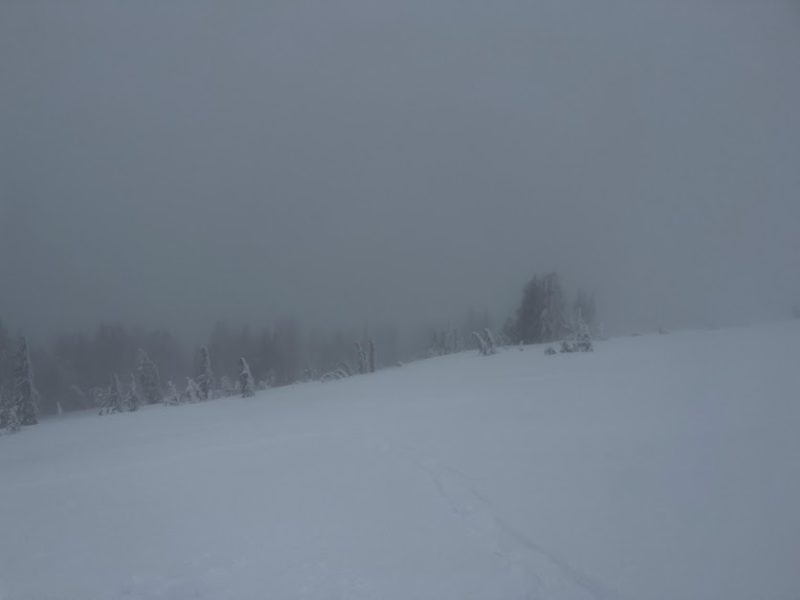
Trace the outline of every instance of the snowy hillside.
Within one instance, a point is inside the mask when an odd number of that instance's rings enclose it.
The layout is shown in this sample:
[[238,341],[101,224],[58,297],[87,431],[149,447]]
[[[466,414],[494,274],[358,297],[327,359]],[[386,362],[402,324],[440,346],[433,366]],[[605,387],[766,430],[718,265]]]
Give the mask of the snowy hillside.
[[778,599],[793,600],[800,596],[800,322],[755,328],[627,338],[598,343],[594,354],[545,356],[540,346],[485,357],[466,352],[336,382],[297,385],[240,398],[99,417],[90,413],[53,419],[17,434],[0,437],[0,596],[1,600],[199,599],[203,600],[324,599],[460,600],[471,599]]

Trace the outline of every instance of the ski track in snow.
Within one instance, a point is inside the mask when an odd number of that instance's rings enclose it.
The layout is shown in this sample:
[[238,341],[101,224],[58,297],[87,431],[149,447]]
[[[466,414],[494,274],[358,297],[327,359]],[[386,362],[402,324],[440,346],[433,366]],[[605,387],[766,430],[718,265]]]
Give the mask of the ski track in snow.
[[527,598],[560,599],[627,600],[616,591],[576,568],[564,559],[545,549],[500,516],[492,503],[469,483],[478,479],[464,471],[428,456],[424,456],[404,445],[393,442],[378,444],[380,450],[394,455],[410,463],[433,483],[436,493],[455,517],[459,519],[472,537],[477,537],[489,546],[489,552],[503,559],[511,569],[520,568],[526,573],[537,593]]

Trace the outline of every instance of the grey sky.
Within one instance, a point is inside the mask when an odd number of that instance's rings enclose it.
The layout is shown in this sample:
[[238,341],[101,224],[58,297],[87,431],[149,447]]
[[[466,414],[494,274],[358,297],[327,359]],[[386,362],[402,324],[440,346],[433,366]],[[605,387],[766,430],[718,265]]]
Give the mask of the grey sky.
[[117,319],[184,331],[206,330],[218,316],[259,325],[288,313],[319,323],[402,322],[459,316],[471,306],[502,314],[514,306],[526,278],[550,268],[598,293],[601,312],[611,327],[681,326],[785,317],[800,290],[800,8],[792,1],[654,0],[384,1],[380,0],[225,2],[50,2],[5,0],[0,7],[0,317],[37,335]]

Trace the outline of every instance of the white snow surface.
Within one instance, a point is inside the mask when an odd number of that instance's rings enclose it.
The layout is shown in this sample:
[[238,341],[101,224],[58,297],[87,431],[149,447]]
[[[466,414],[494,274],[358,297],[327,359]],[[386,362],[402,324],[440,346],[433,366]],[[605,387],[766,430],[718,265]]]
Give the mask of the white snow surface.
[[472,352],[437,358],[335,382],[303,384],[259,393],[252,399],[235,398],[100,417],[89,413],[53,418],[17,434],[0,436],[0,596],[1,600],[188,599],[410,599],[795,600],[800,597],[800,322],[760,327],[625,338],[596,343],[595,353],[545,356],[540,345],[484,357]]

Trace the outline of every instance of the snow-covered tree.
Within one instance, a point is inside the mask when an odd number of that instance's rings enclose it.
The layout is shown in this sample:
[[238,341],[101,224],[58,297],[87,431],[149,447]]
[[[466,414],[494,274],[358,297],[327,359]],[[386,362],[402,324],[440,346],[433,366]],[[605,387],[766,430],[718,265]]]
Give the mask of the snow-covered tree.
[[559,338],[562,334],[565,328],[564,307],[564,298],[559,279],[557,273],[550,273],[543,278],[542,283],[542,289],[544,296],[544,305],[540,317],[541,339],[544,341],[551,341]]
[[485,328],[484,333],[484,338],[487,348],[487,354],[495,354],[497,351],[497,345],[494,336],[489,328]]
[[368,362],[366,353],[363,348],[360,342],[356,341],[354,344],[358,369],[359,374],[363,374],[368,372]]
[[252,397],[255,391],[255,386],[253,377],[251,373],[250,368],[245,358],[241,356],[240,361],[240,371],[239,378],[240,390],[243,398]]
[[220,378],[220,390],[223,396],[228,397],[235,395],[237,392],[237,385],[234,380],[227,375],[222,375]]
[[596,303],[593,295],[580,289],[577,293],[573,308],[573,314],[577,315],[580,312],[581,318],[586,325],[590,333],[594,332],[596,327]]
[[370,374],[376,372],[376,359],[377,359],[375,346],[374,342],[371,338],[368,343],[368,348],[369,352],[368,357],[368,365]]
[[201,397],[204,401],[212,398],[213,384],[213,375],[209,350],[206,346],[202,346],[199,351],[198,370],[196,377],[196,382],[199,388]]
[[187,385],[182,398],[183,402],[192,403],[196,403],[201,401],[201,391],[198,385],[195,380],[190,377],[187,377]]
[[137,383],[137,379],[135,373],[130,373],[130,381],[127,392],[125,404],[128,410],[132,412],[137,411],[141,403],[141,398]]
[[17,408],[15,404],[12,400],[11,394],[0,388],[0,431],[17,432],[21,427],[17,414]]
[[140,348],[138,352],[137,378],[140,393],[144,401],[149,404],[154,404],[161,401],[161,386],[159,372],[157,367],[144,350]]
[[482,334],[478,331],[473,331],[472,334],[475,340],[478,347],[479,352],[484,356],[489,354],[489,350],[488,345]]
[[122,412],[124,407],[124,393],[118,376],[115,372],[112,377],[112,381],[110,387],[108,388],[103,396],[103,402],[99,414],[101,415]]
[[448,339],[448,349],[449,353],[456,353],[460,352],[462,348],[461,335],[457,328],[453,327],[449,330]]
[[585,352],[591,352],[593,349],[592,338],[589,326],[582,316],[582,312],[580,308],[576,310],[574,330],[575,340],[573,343],[573,347],[576,351]]
[[559,339],[565,330],[564,297],[559,278],[557,273],[553,272],[541,277],[535,276],[529,281],[524,290],[522,302],[517,310],[515,321],[506,323],[504,331],[512,341],[517,342],[521,341],[526,344],[553,341]]
[[22,337],[19,341],[13,364],[12,381],[12,401],[16,407],[16,414],[21,425],[35,425],[38,421],[38,393],[34,385],[33,372],[26,338]]
[[181,403],[181,397],[174,383],[170,380],[168,380],[166,388],[166,394],[163,399],[163,403],[167,405],[176,405]]

